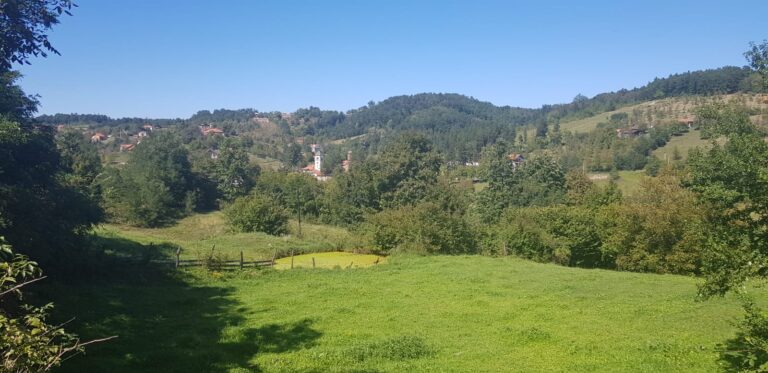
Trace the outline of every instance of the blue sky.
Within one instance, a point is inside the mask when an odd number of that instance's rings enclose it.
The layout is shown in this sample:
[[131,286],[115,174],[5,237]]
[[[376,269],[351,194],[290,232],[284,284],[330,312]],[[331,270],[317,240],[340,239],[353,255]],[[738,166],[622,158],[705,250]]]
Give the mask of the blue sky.
[[765,16],[768,12],[768,1],[481,1],[351,1],[235,0],[207,1],[173,0],[75,0],[79,7],[49,34],[51,41],[63,55],[34,59],[31,66],[21,67],[24,90],[41,96],[40,113],[100,113],[112,116],[161,117],[187,117],[201,109],[252,108],[262,111],[289,111],[310,106],[344,111],[395,95],[425,92],[456,92],[501,105],[532,107],[570,101],[578,93],[592,96],[598,93],[640,86],[653,79],[674,73],[730,65],[742,66],[748,42],[768,38]]

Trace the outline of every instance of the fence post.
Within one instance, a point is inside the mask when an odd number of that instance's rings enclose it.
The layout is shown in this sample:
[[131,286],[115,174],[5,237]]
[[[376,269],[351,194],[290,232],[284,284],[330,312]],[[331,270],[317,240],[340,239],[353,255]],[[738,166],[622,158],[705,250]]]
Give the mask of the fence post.
[[240,254],[240,268],[242,271],[244,263],[243,255],[243,251],[241,249]]
[[291,269],[295,268],[294,267],[294,251],[295,250],[291,249]]
[[507,256],[508,254],[506,241],[504,241],[503,244],[502,251],[504,256]]
[[278,252],[278,251],[279,250],[275,249],[272,259],[272,262],[271,264],[274,268],[276,260],[276,259]]
[[175,268],[177,269],[179,268],[180,256],[181,251],[181,247],[177,247],[175,258]]
[[316,268],[315,259],[313,256],[312,259],[313,269]]

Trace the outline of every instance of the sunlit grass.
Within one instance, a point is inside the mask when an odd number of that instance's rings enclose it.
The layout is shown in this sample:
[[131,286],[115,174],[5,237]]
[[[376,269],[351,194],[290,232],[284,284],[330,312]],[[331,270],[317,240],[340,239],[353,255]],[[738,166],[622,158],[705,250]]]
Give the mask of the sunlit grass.
[[[515,259],[472,256],[390,257],[387,264],[361,269],[314,270],[250,270],[213,275],[184,276],[132,285],[90,284],[73,289],[51,289],[51,295],[68,294],[56,300],[58,313],[79,316],[70,327],[86,337],[120,334],[116,341],[89,348],[88,354],[67,362],[66,372],[104,371],[121,372],[209,371],[214,372],[353,372],[446,372],[548,371],[587,372],[699,372],[720,370],[717,345],[736,335],[734,321],[742,314],[737,300],[730,298],[696,301],[697,278],[570,268]],[[762,291],[752,294],[764,300]]]
[[363,268],[384,263],[387,259],[381,256],[368,254],[357,254],[345,252],[325,252],[321,253],[314,253],[294,256],[293,258],[287,257],[276,260],[275,269],[290,269],[293,262],[294,268]]
[[100,236],[110,238],[125,238],[145,245],[154,244],[172,243],[182,247],[181,259],[195,259],[203,253],[209,253],[215,244],[215,251],[236,260],[242,250],[245,260],[256,260],[271,259],[277,251],[283,253],[292,249],[297,253],[335,250],[346,248],[351,238],[349,232],[342,228],[302,222],[301,236],[298,235],[298,223],[294,221],[289,222],[289,235],[279,237],[261,233],[239,233],[229,231],[222,212],[205,213],[188,217],[171,226],[162,228],[141,228],[119,225],[106,224],[96,229],[95,233]]

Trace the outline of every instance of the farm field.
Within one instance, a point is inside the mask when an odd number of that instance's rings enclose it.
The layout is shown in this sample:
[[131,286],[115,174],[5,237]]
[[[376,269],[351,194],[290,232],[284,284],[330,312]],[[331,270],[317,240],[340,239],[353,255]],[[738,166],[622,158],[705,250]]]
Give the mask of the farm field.
[[[640,189],[642,181],[647,177],[643,170],[637,170],[633,171],[619,171],[618,173],[619,177],[616,183],[625,197],[633,194]],[[603,186],[609,182],[609,173],[589,173],[590,176],[595,184],[598,185]]]
[[441,256],[433,257],[389,257],[387,263],[364,269],[340,269],[250,270],[227,273],[182,272],[178,274],[135,275],[112,282],[96,282],[73,289],[53,285],[41,295],[56,302],[59,317],[78,316],[71,328],[87,338],[119,334],[116,340],[89,348],[87,356],[71,359],[60,372],[197,372],[376,372],[431,371],[435,372],[548,371],[589,372],[593,371],[702,372],[722,370],[716,347],[736,334],[733,321],[742,315],[736,298],[696,302],[696,278],[581,269],[503,258],[472,256]]
[[302,223],[302,237],[297,237],[298,223],[293,220],[289,222],[290,235],[279,237],[261,233],[238,233],[228,231],[224,216],[220,211],[204,214],[196,214],[181,220],[174,225],[163,228],[141,228],[110,224],[102,225],[94,231],[97,238],[102,240],[105,249],[116,251],[116,254],[133,252],[139,249],[135,244],[148,245],[155,244],[158,256],[169,257],[173,254],[174,249],[167,244],[173,244],[182,246],[181,259],[196,259],[203,253],[209,253],[214,244],[216,253],[224,255],[232,260],[239,258],[241,250],[245,260],[258,260],[271,259],[275,251],[287,252],[293,249],[298,253],[307,252],[326,251],[345,248],[352,236],[345,229],[331,226]]

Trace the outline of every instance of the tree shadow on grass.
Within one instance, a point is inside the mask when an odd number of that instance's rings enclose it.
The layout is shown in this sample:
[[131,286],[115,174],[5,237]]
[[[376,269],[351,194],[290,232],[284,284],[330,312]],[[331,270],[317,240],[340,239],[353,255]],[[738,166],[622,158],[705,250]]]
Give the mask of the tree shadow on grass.
[[759,367],[764,363],[768,362],[768,354],[764,351],[762,351],[754,346],[747,343],[747,337],[743,332],[739,332],[734,338],[730,339],[718,347],[722,349],[720,355],[720,361],[724,371],[729,372],[756,371],[760,371]]
[[[86,340],[118,334],[118,339],[88,347],[85,355],[79,355],[65,362],[58,372],[223,372],[233,369],[261,371],[253,361],[258,353],[280,353],[311,347],[322,333],[312,328],[312,320],[305,319],[283,324],[269,324],[255,328],[248,328],[248,319],[258,312],[235,299],[233,288],[221,283],[196,281],[191,275],[146,265],[120,265],[118,261],[108,274],[71,284],[48,284],[35,290],[37,299],[55,302],[54,321],[78,317],[66,327]],[[124,238],[114,244],[127,245]]]

